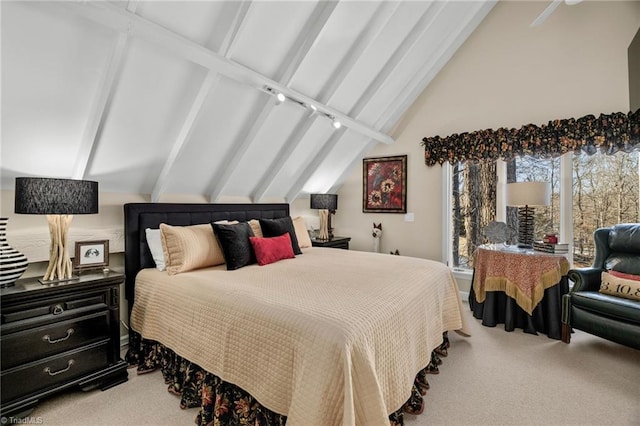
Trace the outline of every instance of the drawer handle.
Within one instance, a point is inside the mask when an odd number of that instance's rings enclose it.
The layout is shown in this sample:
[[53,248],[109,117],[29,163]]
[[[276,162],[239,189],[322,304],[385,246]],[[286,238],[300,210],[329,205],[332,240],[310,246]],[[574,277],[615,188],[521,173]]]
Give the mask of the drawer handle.
[[55,305],[53,309],[53,315],[58,315],[63,313],[64,311],[64,309],[62,305],[60,304],[56,305]]
[[70,359],[67,364],[67,367],[61,370],[54,372],[51,371],[50,367],[46,367],[44,370],[44,373],[46,373],[50,376],[54,376],[65,372],[69,370],[74,363],[74,359]]
[[51,344],[53,344],[67,340],[73,333],[75,329],[71,328],[66,331],[67,335],[64,337],[52,340],[51,339],[49,335],[43,335],[42,340],[46,341]]

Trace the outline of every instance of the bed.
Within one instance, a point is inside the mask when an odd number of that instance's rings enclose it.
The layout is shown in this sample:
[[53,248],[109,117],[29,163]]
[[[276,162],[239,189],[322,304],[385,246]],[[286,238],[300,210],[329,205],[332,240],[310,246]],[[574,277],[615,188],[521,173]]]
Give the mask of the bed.
[[447,330],[465,331],[458,289],[449,269],[439,263],[422,259],[316,247],[304,248],[299,255],[263,266],[251,264],[230,272],[223,264],[172,275],[156,270],[144,230],[166,224],[184,227],[221,221],[289,218],[288,204],[189,204],[137,203],[125,205],[125,255],[126,293],[130,309],[130,344],[127,360],[141,373],[161,368],[170,390],[181,396],[181,407],[200,406],[197,424],[223,424],[374,425],[403,424],[403,412],[421,413],[427,387],[426,374],[436,372],[448,346]]

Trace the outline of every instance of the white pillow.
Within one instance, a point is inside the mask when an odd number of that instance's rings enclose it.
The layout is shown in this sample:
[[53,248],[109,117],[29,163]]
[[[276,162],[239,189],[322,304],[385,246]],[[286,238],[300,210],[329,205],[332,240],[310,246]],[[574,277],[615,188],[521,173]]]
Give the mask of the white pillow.
[[165,262],[162,245],[160,231],[159,229],[145,228],[147,243],[150,250],[157,269],[160,271],[165,271]]

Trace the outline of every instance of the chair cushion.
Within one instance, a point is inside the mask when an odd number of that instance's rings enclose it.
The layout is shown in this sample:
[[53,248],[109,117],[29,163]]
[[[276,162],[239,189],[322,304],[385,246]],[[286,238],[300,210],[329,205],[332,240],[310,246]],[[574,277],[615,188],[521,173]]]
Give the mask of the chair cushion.
[[609,246],[613,252],[624,253],[635,253],[636,255],[640,254],[640,224],[636,223],[628,223],[624,224],[617,224],[612,227],[609,233]]
[[634,323],[640,325],[640,301],[627,299],[591,291],[579,292],[572,293],[571,300],[573,305],[607,317],[615,317],[625,322]]
[[631,253],[612,252],[606,259],[603,267],[608,270],[612,270],[629,274],[640,275],[640,255]]

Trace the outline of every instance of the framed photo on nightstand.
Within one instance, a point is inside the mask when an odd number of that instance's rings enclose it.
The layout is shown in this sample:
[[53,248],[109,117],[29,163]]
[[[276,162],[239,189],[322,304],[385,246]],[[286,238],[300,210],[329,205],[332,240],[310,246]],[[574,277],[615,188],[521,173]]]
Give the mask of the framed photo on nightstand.
[[79,241],[75,242],[75,247],[74,268],[79,270],[84,269],[106,267],[109,263],[109,240],[97,240],[95,241]]

